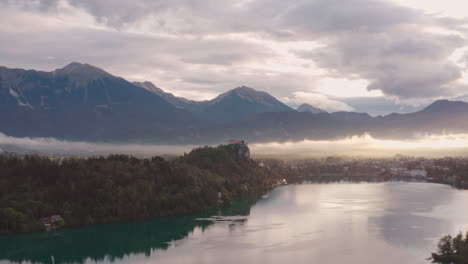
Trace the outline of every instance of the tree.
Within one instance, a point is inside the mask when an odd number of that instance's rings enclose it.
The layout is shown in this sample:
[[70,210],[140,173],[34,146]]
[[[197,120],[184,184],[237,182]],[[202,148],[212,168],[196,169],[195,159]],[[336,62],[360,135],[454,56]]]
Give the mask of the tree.
[[458,235],[452,238],[450,235],[445,236],[440,239],[438,246],[437,253],[432,253],[432,258],[434,263],[453,264],[468,264],[468,232],[464,237],[460,232]]
[[[276,181],[275,176],[241,153],[248,151],[248,146],[242,146],[242,151],[236,146],[201,147],[181,157],[168,161],[160,157],[154,157],[150,159],[140,159],[125,155],[112,155],[107,157],[67,158],[60,162],[44,157],[32,155],[21,157],[0,155],[0,233],[28,232],[43,229],[39,219],[53,215],[63,216],[65,226],[72,226],[141,220],[158,217],[185,214],[215,208],[223,204],[227,204],[245,194],[261,193],[273,186]],[[223,200],[218,201],[218,193],[222,193]]]

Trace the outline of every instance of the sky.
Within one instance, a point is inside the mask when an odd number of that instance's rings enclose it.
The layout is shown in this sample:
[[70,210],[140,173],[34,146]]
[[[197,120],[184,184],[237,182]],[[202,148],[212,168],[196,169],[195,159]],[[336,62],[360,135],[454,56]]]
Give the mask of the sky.
[[206,100],[230,89],[244,85],[267,92],[289,105],[295,107],[305,102],[329,111],[353,111],[368,112],[375,115],[417,110],[438,99],[464,100],[468,99],[468,12],[468,3],[458,0],[262,0],[0,0],[0,66],[51,71],[74,61],[91,64],[131,81],[150,81],[165,91],[194,100]]

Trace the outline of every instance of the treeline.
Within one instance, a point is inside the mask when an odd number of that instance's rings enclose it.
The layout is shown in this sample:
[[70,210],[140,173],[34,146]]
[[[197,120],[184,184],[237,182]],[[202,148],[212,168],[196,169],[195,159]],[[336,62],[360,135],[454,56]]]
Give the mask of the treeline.
[[[51,256],[54,256],[54,263],[71,263],[82,264],[91,262],[95,263],[112,262],[122,259],[129,255],[140,254],[151,255],[154,250],[167,250],[171,245],[170,241],[176,241],[186,237],[197,228],[203,231],[215,222],[208,220],[200,220],[209,218],[214,215],[212,211],[173,217],[166,217],[155,220],[124,224],[97,225],[81,229],[75,229],[61,230],[59,235],[51,235],[45,232],[32,234],[25,236],[0,236],[0,259],[5,260],[9,263],[51,263]],[[236,215],[249,216],[251,207],[261,195],[248,195],[237,200],[230,205],[215,211],[217,216],[231,216]],[[242,223],[236,222],[237,226]]]
[[434,263],[449,264],[468,264],[468,231],[464,237],[460,232],[457,236],[453,237],[449,235],[445,236],[441,238],[438,244],[438,248],[437,253],[432,253],[432,259]]
[[30,232],[45,229],[39,219],[57,214],[63,217],[65,226],[79,226],[102,223],[123,222],[186,214],[216,208],[220,203],[227,204],[244,193],[260,192],[269,189],[278,179],[267,170],[260,167],[248,156],[249,151],[247,146],[240,144],[215,147],[205,147],[197,149],[174,160],[168,161],[160,157],[141,159],[125,155],[115,155],[82,159],[72,158],[61,161],[54,161],[46,157],[36,156],[24,156],[20,157],[0,155],[0,233]]

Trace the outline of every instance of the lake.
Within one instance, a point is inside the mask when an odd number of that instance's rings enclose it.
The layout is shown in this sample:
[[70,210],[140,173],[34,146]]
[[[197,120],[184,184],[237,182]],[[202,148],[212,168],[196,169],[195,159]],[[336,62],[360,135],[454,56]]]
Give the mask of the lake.
[[430,263],[426,259],[435,248],[437,240],[443,235],[468,229],[468,191],[458,190],[444,185],[425,183],[388,182],[384,183],[345,183],[288,185],[277,188],[256,202],[242,201],[222,210],[204,214],[169,218],[140,223],[104,225],[39,233],[5,236],[0,236],[0,263],[17,263],[22,261],[40,263],[201,263],[207,264],[214,263],[339,263],[355,264],[370,263],[390,264],[401,263]]

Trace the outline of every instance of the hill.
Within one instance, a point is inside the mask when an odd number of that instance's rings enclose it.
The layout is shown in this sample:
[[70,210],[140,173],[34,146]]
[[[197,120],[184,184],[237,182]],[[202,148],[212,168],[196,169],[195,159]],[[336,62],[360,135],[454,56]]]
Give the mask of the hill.
[[233,200],[243,195],[259,193],[270,189],[277,181],[276,177],[250,159],[248,146],[241,144],[231,144],[214,148],[210,147],[199,148],[170,162],[159,157],[144,160],[122,155],[84,159],[67,159],[60,163],[41,156],[31,156],[19,157],[0,155],[0,233],[30,232],[44,229],[43,220],[55,215],[62,222],[56,223],[56,227],[89,225],[94,224],[132,221],[184,214],[212,209],[223,204],[228,204]]

